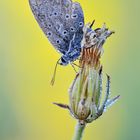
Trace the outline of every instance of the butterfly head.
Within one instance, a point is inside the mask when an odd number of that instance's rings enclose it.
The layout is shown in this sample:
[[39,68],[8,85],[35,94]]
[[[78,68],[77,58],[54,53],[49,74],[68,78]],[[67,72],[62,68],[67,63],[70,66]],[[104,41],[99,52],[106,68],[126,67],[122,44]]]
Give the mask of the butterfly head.
[[59,64],[63,66],[65,66],[69,64],[69,63],[63,56],[59,59],[58,64]]

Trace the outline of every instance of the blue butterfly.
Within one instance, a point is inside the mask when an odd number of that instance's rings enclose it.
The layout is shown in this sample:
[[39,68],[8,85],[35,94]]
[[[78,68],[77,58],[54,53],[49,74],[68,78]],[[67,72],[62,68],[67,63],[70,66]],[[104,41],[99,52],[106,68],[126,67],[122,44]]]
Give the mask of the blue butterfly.
[[77,2],[73,2],[70,0],[29,0],[30,6],[35,17],[38,23],[49,40],[58,52],[60,52],[62,55],[58,62],[58,64],[65,66],[74,61],[80,56],[81,50],[81,42],[83,38],[83,37],[84,17],[82,9],[79,3]]

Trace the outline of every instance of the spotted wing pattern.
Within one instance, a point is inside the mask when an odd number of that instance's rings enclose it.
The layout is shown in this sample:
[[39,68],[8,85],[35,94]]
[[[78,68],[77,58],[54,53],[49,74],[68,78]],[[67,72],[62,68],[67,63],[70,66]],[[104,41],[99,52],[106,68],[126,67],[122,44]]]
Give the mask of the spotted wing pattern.
[[[35,17],[38,23],[49,40],[58,51],[64,55],[68,52],[71,40],[73,39],[74,35],[77,36],[78,36],[78,32],[81,35],[84,24],[84,17],[82,9],[79,3],[75,2],[73,2],[70,0],[29,0],[30,6]],[[81,42],[82,38],[78,39],[77,40],[77,44]]]

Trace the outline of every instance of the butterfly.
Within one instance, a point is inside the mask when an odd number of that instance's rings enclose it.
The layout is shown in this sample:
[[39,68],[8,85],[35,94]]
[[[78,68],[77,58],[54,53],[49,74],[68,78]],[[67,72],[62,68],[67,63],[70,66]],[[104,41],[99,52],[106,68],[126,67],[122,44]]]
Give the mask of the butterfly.
[[58,60],[58,64],[65,66],[73,62],[80,56],[81,50],[81,42],[83,38],[84,17],[84,15],[81,7],[78,2],[73,2],[70,0],[29,0],[29,3],[33,13],[39,25],[51,43],[58,52],[62,55],[60,59]]
[[84,21],[84,16],[83,11],[80,4],[77,2],[72,2],[72,0],[29,0],[29,3],[33,13],[39,25],[49,40],[57,51],[62,55],[60,59],[57,62],[52,80],[52,85],[54,83],[56,70],[58,64],[65,66],[69,64],[71,64],[75,70],[73,65],[74,63],[73,62],[79,58],[81,53],[82,48],[86,46],[83,45],[82,47],[83,42],[89,40],[89,44],[88,45],[88,41],[86,47],[87,46],[91,47],[98,43],[98,47],[102,46],[106,39],[106,38],[110,36],[113,32],[110,32],[104,25],[103,28],[97,28],[96,30],[92,30],[92,27],[94,23],[94,20],[91,25],[89,25],[85,26]]

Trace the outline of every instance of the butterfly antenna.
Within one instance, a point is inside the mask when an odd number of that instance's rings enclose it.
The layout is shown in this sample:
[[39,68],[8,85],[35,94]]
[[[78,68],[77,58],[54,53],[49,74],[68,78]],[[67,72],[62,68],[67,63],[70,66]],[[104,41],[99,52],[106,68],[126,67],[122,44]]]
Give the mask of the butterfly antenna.
[[90,24],[90,28],[92,28],[93,24],[94,26],[95,20],[93,20],[91,26]]
[[56,62],[56,63],[53,75],[51,82],[52,87],[54,84],[56,75],[57,67],[59,63],[58,63],[60,59]]

